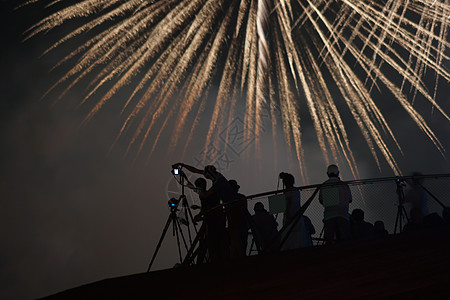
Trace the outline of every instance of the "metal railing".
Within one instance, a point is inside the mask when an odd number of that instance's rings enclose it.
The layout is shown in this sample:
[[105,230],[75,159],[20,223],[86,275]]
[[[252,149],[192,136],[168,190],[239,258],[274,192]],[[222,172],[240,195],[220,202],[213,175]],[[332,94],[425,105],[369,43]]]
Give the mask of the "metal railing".
[[[418,184],[424,194],[428,214],[433,214],[444,221],[443,212],[450,214],[450,174],[434,174],[428,175],[400,176],[347,181],[325,185],[330,186],[342,184],[348,185],[352,194],[352,202],[349,206],[350,215],[355,209],[361,209],[364,213],[364,220],[372,224],[378,221],[382,221],[388,233],[393,234],[400,233],[409,221],[411,207],[409,203],[405,202],[405,197],[413,187],[413,183]],[[311,236],[316,245],[322,243],[323,223],[323,217],[324,207],[320,204],[317,196],[321,187],[325,187],[324,183],[306,186],[295,187],[300,193],[301,207],[291,221],[284,225],[282,221],[283,212],[274,215],[278,224],[279,235],[281,236],[281,243],[278,249],[282,248],[283,244],[289,236],[295,223],[299,221],[301,216],[307,216],[310,220],[315,229],[315,234]],[[182,250],[177,236],[180,259],[181,265],[189,265],[194,264],[200,250],[200,246],[205,230],[204,223],[199,231],[195,230],[197,234],[193,242],[189,237],[190,245],[188,246],[183,235],[184,230],[190,231],[190,227],[183,229],[177,222],[173,222],[174,231],[177,227],[185,244],[185,255],[182,259]],[[267,192],[246,196],[244,202],[243,199],[237,200],[240,204],[247,201],[248,211],[248,221],[254,211],[254,204],[261,201],[266,208],[270,208],[269,197],[276,195],[283,195],[286,190],[275,190]],[[254,243],[254,237],[250,229],[247,252],[250,256],[255,253],[265,253],[260,246],[252,251]],[[170,223],[171,218],[169,218],[151,262],[148,269],[149,270]],[[176,205],[171,211],[174,216],[172,219],[178,220],[176,216],[178,210]],[[278,201],[285,201],[283,197],[274,197]],[[222,210],[222,204],[216,208]],[[450,224],[450,220],[445,220]]]
[[[409,220],[410,214],[411,204],[401,200],[412,188],[414,182],[421,181],[420,185],[426,196],[426,204],[429,214],[436,214],[442,218],[444,208],[450,206],[450,174],[434,174],[430,175],[421,175],[390,177],[345,181],[338,184],[347,184],[351,189],[353,201],[349,206],[350,215],[354,209],[361,209],[364,213],[364,220],[369,223],[373,224],[377,221],[382,221],[389,234],[400,233]],[[303,210],[303,214],[309,217],[311,220],[316,232],[312,237],[317,242],[314,244],[320,244],[322,240],[323,226],[323,213],[324,209],[316,197]],[[273,195],[282,194],[284,190],[276,190],[247,196],[249,211],[253,213],[253,204],[258,201],[263,203],[266,208],[270,207],[268,198]],[[319,187],[320,189],[321,184],[297,187],[300,192],[302,205],[308,200]],[[283,230],[282,221],[280,218],[283,214],[279,214],[275,216],[279,225],[279,230]],[[401,215],[399,215],[399,207],[400,203],[402,208]],[[251,254],[256,251],[250,251]]]

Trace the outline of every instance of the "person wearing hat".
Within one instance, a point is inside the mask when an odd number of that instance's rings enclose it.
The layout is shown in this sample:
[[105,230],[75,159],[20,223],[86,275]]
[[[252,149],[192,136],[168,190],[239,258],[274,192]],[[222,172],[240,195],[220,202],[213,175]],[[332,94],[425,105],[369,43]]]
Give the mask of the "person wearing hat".
[[324,238],[327,244],[333,243],[335,241],[346,241],[351,239],[349,216],[349,205],[352,201],[351,191],[348,185],[342,182],[339,177],[339,168],[333,164],[328,166],[327,170],[328,180],[324,182],[319,191],[319,201],[324,207]]

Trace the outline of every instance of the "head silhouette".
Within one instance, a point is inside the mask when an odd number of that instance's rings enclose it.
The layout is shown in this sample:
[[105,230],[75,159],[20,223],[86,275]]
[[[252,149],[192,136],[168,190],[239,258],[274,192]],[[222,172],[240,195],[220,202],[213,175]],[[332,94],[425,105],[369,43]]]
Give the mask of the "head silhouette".
[[232,179],[228,181],[231,186],[236,193],[239,191],[240,187],[237,182],[236,180]]
[[204,174],[205,178],[212,180],[213,180],[217,177],[216,176],[218,173],[215,167],[211,165],[206,165],[204,169]]
[[264,206],[262,202],[259,202],[255,203],[254,207],[254,211],[256,212],[261,211],[265,211],[265,210]]
[[374,227],[375,229],[380,231],[385,230],[384,222],[379,220],[374,223]]
[[196,179],[194,183],[196,187],[202,189],[202,190],[206,190],[207,183],[205,179],[203,178],[200,178]]
[[333,165],[329,165],[327,169],[327,175],[330,177],[338,177],[339,175],[339,170],[337,166],[338,165],[331,164]]
[[355,221],[362,222],[364,219],[364,211],[360,209],[354,209],[352,212],[352,217]]
[[282,175],[281,177],[286,188],[288,188],[293,187],[293,186],[295,183],[295,179],[293,175],[289,173],[281,173]]

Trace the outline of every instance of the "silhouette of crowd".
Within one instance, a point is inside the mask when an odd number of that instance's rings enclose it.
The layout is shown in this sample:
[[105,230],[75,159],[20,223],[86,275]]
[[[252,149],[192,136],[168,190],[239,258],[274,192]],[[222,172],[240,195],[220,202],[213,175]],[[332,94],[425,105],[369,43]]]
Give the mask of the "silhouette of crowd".
[[[326,172],[328,179],[319,186],[317,191],[319,203],[323,206],[323,229],[318,238],[312,238],[316,231],[311,219],[304,214],[307,205],[302,207],[300,189],[294,186],[296,180],[292,174],[281,172],[279,178],[283,184],[282,194],[284,202],[282,223],[278,223],[276,216],[264,207],[263,202],[256,202],[253,207],[254,215],[249,214],[247,197],[239,192],[240,187],[237,181],[233,179],[228,180],[211,165],[207,165],[202,170],[179,162],[173,166],[183,168],[193,173],[205,176],[195,179],[195,185],[187,185],[198,193],[201,205],[200,213],[193,220],[197,222],[202,221],[205,228],[205,236],[201,243],[203,251],[198,254],[197,262],[209,261],[213,263],[231,259],[241,258],[247,255],[249,233],[252,238],[250,253],[255,245],[257,253],[268,253],[313,246],[313,240],[329,245],[342,242],[367,240],[385,237],[389,234],[383,221],[377,220],[372,224],[365,219],[365,212],[360,208],[355,208],[349,214],[349,206],[353,200],[351,188],[339,178],[340,172],[338,166],[333,164],[328,166]],[[422,185],[422,179],[413,179],[409,189],[402,197],[401,204],[410,205],[410,211],[406,217],[408,221],[401,230],[408,232],[425,228],[450,227],[450,209],[445,207],[442,212],[442,217],[435,213],[429,214],[427,204],[428,196]],[[212,182],[208,189],[206,179]]]

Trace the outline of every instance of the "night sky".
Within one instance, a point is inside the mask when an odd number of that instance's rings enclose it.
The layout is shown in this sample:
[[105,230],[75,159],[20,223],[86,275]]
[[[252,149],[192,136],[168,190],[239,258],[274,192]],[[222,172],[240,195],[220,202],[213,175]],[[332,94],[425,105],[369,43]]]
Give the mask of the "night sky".
[[[62,76],[67,69],[50,70],[73,45],[69,43],[48,55],[40,57],[43,51],[65,34],[64,27],[26,41],[22,32],[49,13],[40,3],[14,11],[17,1],[3,0],[1,4],[2,39],[1,56],[0,150],[1,167],[0,172],[0,232],[2,244],[0,248],[0,298],[11,299],[36,298],[102,279],[145,272],[169,213],[167,199],[179,192],[170,172],[171,164],[182,160],[196,166],[204,149],[203,138],[206,128],[200,128],[185,156],[181,158],[181,151],[167,152],[169,130],[163,137],[152,157],[124,155],[128,141],[122,140],[108,152],[124,119],[114,105],[107,106],[87,126],[79,126],[89,109],[89,105],[76,107],[85,92],[81,87],[74,88],[57,105],[52,105],[54,95],[41,99],[46,90]],[[261,158],[254,157],[253,145],[232,144],[217,163],[226,177],[236,179],[241,187],[241,192],[248,195],[273,190],[277,187],[277,174],[282,171],[291,172],[297,179],[297,185],[302,185],[295,159],[288,152],[280,137],[277,143],[277,150],[273,151],[273,140],[269,129],[263,134]],[[430,174],[450,173],[450,163],[439,152],[386,91],[382,91],[374,96],[405,152],[403,157],[397,149],[393,152],[402,171],[407,175],[414,171]],[[356,128],[350,131],[351,140],[362,178],[395,176],[388,165],[381,160],[381,171],[376,165]],[[320,183],[326,179],[326,165],[322,158],[312,126],[308,124],[303,129],[309,184]],[[450,151],[450,123],[421,98],[417,97],[416,106],[448,151]],[[178,260],[173,237],[168,234],[152,269],[171,268]],[[449,84],[441,80],[436,100],[450,114]],[[341,176],[345,181],[353,179],[348,168],[342,165]],[[237,114],[234,125],[239,129],[244,116]],[[426,78],[432,89],[434,75],[430,72]],[[191,192],[189,202],[199,202]],[[126,97],[126,89],[115,97]]]

